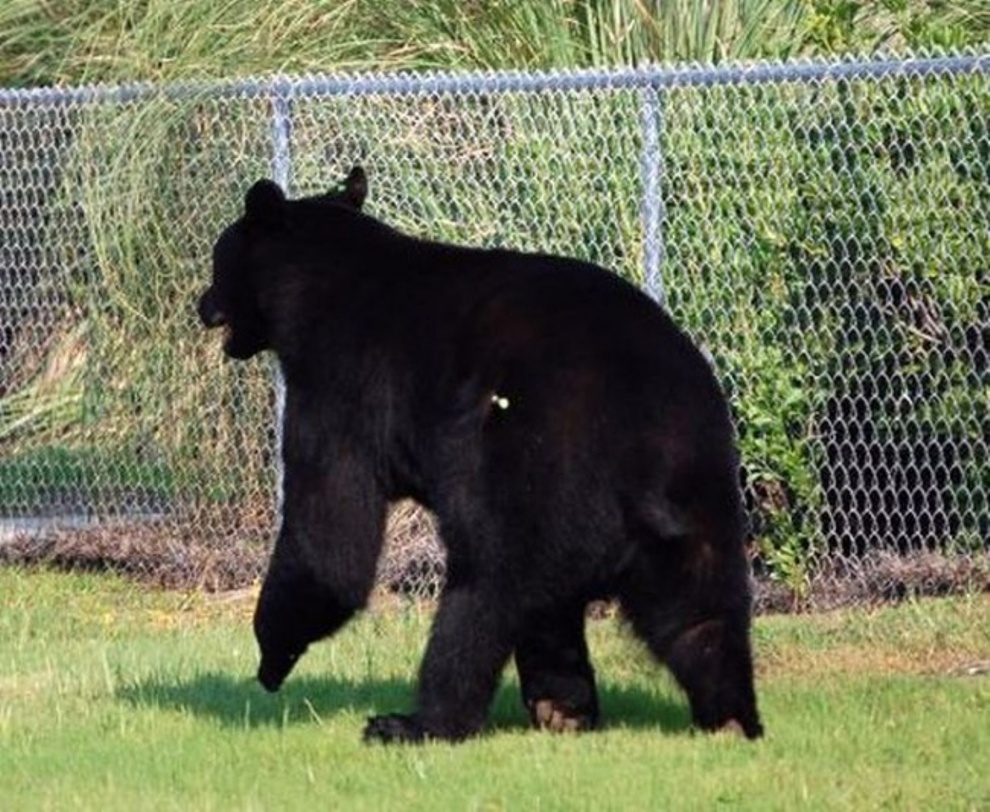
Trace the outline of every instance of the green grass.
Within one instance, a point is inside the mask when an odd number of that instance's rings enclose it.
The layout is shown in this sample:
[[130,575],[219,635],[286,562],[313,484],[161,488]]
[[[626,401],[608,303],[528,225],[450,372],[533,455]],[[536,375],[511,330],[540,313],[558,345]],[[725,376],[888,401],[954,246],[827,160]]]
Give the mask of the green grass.
[[527,731],[510,674],[499,692],[487,735],[460,746],[366,747],[358,739],[366,715],[405,708],[429,622],[429,611],[413,607],[369,612],[332,640],[313,649],[279,695],[267,696],[251,680],[256,655],[249,622],[253,595],[212,597],[147,591],[109,577],[54,574],[0,569],[0,805],[6,810],[83,809],[565,809],[979,809],[990,804],[985,768],[990,754],[990,677],[964,675],[963,665],[990,659],[990,597],[913,603],[877,611],[759,619],[756,630],[760,697],[769,735],[760,743],[692,734],[683,699],[661,669],[653,666],[613,619],[590,623],[591,644],[602,686],[605,730],[581,736],[554,736]]
[[719,0],[528,0],[524,2],[439,0],[413,4],[402,0],[284,0],[276,5],[253,0],[121,3],[116,0],[61,0],[57,3],[9,0],[0,5],[0,84],[17,86],[98,81],[185,79],[283,71],[370,70],[417,70],[435,68],[554,68],[664,61],[800,56],[883,49],[973,46],[985,42],[990,24],[985,0],[922,3],[905,0]]

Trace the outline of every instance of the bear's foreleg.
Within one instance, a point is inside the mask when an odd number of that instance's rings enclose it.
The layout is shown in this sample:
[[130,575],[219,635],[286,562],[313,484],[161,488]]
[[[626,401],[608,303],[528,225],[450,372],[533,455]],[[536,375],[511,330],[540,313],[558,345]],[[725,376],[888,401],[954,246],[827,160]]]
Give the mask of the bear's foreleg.
[[419,742],[425,739],[461,740],[481,731],[502,670],[511,653],[515,628],[513,607],[506,605],[505,591],[486,586],[462,584],[445,590],[442,596],[420,672],[417,708],[413,715],[389,715],[370,718],[364,732],[365,741],[398,742]]
[[307,460],[305,466],[287,458],[286,493],[282,525],[263,585],[254,618],[254,630],[262,654],[258,678],[267,691],[277,690],[310,644],[334,633],[364,606],[373,585],[385,527],[386,501],[367,465],[340,452],[331,460]]

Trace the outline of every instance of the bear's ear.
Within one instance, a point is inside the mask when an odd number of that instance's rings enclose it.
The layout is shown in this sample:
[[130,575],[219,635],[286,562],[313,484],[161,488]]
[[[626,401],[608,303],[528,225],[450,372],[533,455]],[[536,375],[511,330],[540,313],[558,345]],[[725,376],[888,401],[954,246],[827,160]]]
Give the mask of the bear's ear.
[[252,223],[271,225],[280,225],[284,222],[286,198],[284,192],[274,181],[263,179],[254,183],[248,191],[245,197],[245,221]]
[[356,209],[361,209],[368,193],[368,183],[366,174],[364,170],[361,166],[353,166],[344,182],[344,195],[349,204]]

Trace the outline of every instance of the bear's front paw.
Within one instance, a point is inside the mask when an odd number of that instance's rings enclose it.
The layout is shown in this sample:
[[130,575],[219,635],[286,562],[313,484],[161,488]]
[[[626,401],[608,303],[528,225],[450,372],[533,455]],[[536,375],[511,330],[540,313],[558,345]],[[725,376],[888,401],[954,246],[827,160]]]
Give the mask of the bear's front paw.
[[426,731],[413,716],[397,714],[369,717],[363,735],[363,740],[368,743],[378,742],[383,744],[402,743],[422,743],[426,738]]

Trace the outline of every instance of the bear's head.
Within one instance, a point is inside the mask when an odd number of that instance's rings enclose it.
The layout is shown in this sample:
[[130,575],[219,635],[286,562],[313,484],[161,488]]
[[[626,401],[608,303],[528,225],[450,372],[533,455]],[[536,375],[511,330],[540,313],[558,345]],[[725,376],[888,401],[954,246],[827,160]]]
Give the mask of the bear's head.
[[[198,314],[206,328],[224,327],[226,331],[224,350],[229,357],[243,360],[271,347],[271,330],[260,298],[265,275],[280,263],[279,247],[290,234],[293,202],[289,201],[280,187],[271,180],[259,180],[246,193],[243,215],[222,232],[213,249],[212,283],[199,299]],[[360,210],[367,196],[367,178],[363,169],[355,165],[337,189],[307,201],[335,205]]]

